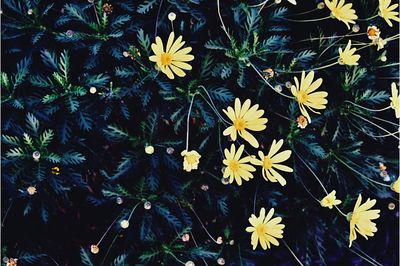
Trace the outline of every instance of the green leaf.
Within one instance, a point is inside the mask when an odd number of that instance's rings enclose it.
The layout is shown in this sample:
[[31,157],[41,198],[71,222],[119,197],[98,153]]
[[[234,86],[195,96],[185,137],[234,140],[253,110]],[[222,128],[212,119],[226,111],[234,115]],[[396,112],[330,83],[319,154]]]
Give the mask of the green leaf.
[[39,121],[33,114],[29,113],[26,116],[26,125],[32,132],[37,133],[39,128]]
[[53,130],[49,129],[48,129],[41,134],[39,138],[39,144],[41,149],[45,148],[49,145],[52,140],[54,136]]

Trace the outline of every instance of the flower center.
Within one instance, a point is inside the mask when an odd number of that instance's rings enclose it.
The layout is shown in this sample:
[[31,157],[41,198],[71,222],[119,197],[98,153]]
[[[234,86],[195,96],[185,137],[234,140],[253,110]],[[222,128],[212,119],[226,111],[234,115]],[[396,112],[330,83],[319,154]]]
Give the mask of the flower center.
[[263,168],[267,169],[271,169],[272,167],[272,163],[271,159],[267,156],[265,156],[263,162]]
[[236,130],[240,131],[245,129],[246,123],[246,121],[242,118],[237,118],[234,122],[234,126]]
[[171,54],[167,53],[163,53],[161,56],[161,63],[163,66],[167,66],[171,64],[172,60],[172,58]]
[[263,235],[265,234],[267,230],[265,229],[267,229],[265,224],[261,224],[256,227],[256,231],[258,235]]
[[374,29],[369,29],[367,33],[369,37],[370,36],[376,36],[377,34],[376,30]]
[[197,159],[195,155],[188,155],[187,154],[186,159],[189,164],[195,164],[197,161]]
[[236,172],[239,168],[239,162],[236,160],[232,160],[229,164],[229,166],[230,170]]
[[303,103],[307,102],[308,98],[308,94],[305,92],[304,91],[300,91],[297,96],[297,98],[298,102],[303,104]]

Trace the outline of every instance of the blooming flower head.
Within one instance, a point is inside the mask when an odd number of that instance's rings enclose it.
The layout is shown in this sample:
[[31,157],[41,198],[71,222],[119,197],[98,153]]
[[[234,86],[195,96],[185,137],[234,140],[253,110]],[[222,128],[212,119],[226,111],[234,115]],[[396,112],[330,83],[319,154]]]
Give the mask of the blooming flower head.
[[378,38],[373,40],[372,43],[372,44],[377,46],[377,51],[378,51],[384,48],[384,47],[387,43],[388,42],[380,37]]
[[225,178],[229,177],[229,183],[233,183],[234,179],[239,186],[242,184],[242,179],[249,181],[249,179],[253,178],[252,172],[256,170],[252,165],[248,164],[251,160],[251,156],[247,156],[241,159],[241,156],[244,150],[244,145],[241,145],[237,151],[234,144],[232,143],[230,151],[227,149],[224,150],[225,158],[222,163],[226,166],[223,175],[224,179]]
[[273,182],[279,182],[282,186],[286,185],[286,181],[279,172],[274,169],[280,170],[286,172],[293,172],[293,169],[287,166],[280,164],[288,159],[291,155],[291,151],[289,150],[282,151],[278,153],[279,149],[283,146],[283,140],[278,140],[280,141],[273,140],[271,147],[267,155],[266,155],[261,151],[257,152],[261,160],[253,158],[252,163],[256,165],[262,166],[262,174],[265,180]]
[[180,77],[183,77],[187,74],[182,70],[191,70],[192,66],[185,62],[193,61],[194,56],[188,53],[193,49],[190,47],[182,48],[185,43],[182,39],[182,36],[180,36],[175,40],[174,32],[171,32],[168,39],[167,43],[164,50],[163,42],[160,37],[156,36],[156,42],[151,45],[151,47],[155,55],[150,56],[149,60],[156,63],[158,68],[171,79],[174,79],[174,74]]
[[314,71],[310,71],[306,76],[303,70],[302,73],[300,84],[298,78],[294,76],[295,84],[291,86],[291,91],[293,95],[296,99],[299,104],[299,107],[302,114],[307,118],[310,123],[311,119],[306,109],[306,107],[314,113],[321,114],[313,109],[321,110],[326,108],[327,100],[325,99],[328,95],[326,91],[314,92],[314,91],[319,88],[322,83],[322,77],[313,82],[314,76]]
[[379,0],[379,15],[383,18],[384,18],[388,25],[391,27],[393,26],[392,22],[389,20],[394,20],[398,22],[400,22],[400,18],[398,16],[399,12],[394,10],[398,9],[399,4],[394,4],[390,6],[391,2],[391,0]]
[[253,213],[249,219],[248,219],[251,225],[245,229],[247,232],[252,233],[251,238],[251,243],[253,247],[253,250],[255,250],[259,242],[261,246],[264,250],[271,248],[271,244],[276,245],[274,246],[279,246],[279,243],[277,239],[283,238],[283,229],[286,225],[280,223],[283,219],[280,217],[276,217],[271,219],[274,213],[273,207],[268,213],[265,217],[265,208],[261,208],[260,213],[258,218]]
[[359,60],[361,56],[356,54],[354,54],[356,50],[356,48],[351,48],[351,40],[349,40],[347,45],[344,51],[343,51],[341,47],[339,47],[339,64],[343,65],[347,65],[351,66],[354,65],[358,65],[358,60]]
[[368,26],[367,31],[367,33],[368,39],[373,40],[378,39],[380,36],[381,31],[380,30],[378,27],[374,26]]
[[181,152],[181,156],[185,157],[184,158],[183,165],[183,169],[188,172],[191,172],[191,170],[195,170],[198,169],[199,159],[200,161],[201,156],[198,152],[194,150],[190,151],[185,150]]
[[327,208],[332,209],[334,205],[339,205],[341,202],[341,200],[336,199],[336,191],[334,190],[330,193],[320,201],[321,206],[324,207],[329,207]]
[[357,232],[362,236],[367,239],[368,236],[373,236],[377,229],[376,224],[371,221],[380,217],[380,210],[376,209],[371,209],[376,203],[376,199],[370,200],[369,197],[365,203],[361,204],[362,198],[361,194],[360,194],[355,205],[353,212],[348,214],[348,218],[350,225],[349,247],[351,247],[352,243],[357,237],[356,232]]
[[345,4],[345,0],[336,0],[328,1],[330,0],[325,0],[325,2],[326,6],[330,9],[331,13],[332,16],[340,21],[344,22],[348,28],[349,30],[350,28],[349,22],[351,24],[355,24],[355,20],[359,17],[355,14],[355,10],[352,7],[352,3],[349,3]]
[[400,177],[398,177],[398,179],[394,182],[393,182],[391,186],[392,190],[396,192],[396,193],[400,193]]
[[395,82],[392,82],[391,87],[391,89],[392,97],[389,98],[391,102],[390,104],[391,108],[395,110],[395,114],[396,118],[400,118],[400,95]]
[[223,131],[223,135],[225,136],[229,135],[234,142],[237,138],[237,134],[252,145],[253,147],[258,148],[259,144],[255,137],[250,133],[249,134],[248,130],[255,131],[261,131],[266,128],[267,118],[262,118],[263,113],[264,115],[264,110],[258,109],[259,105],[257,104],[250,107],[251,102],[248,98],[242,105],[239,99],[235,98],[234,108],[228,106],[227,110],[223,110],[224,112],[232,122],[233,124]]

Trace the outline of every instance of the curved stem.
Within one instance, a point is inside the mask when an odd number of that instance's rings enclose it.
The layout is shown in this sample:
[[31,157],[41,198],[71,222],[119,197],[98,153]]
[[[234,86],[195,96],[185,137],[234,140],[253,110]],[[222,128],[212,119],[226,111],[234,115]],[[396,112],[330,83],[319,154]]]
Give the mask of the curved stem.
[[6,211],[1,223],[2,228],[4,226],[4,222],[12,206],[14,201],[12,200],[9,206]]
[[193,105],[194,99],[196,95],[196,94],[197,93],[193,94],[191,102],[189,108],[187,118],[187,123],[186,140],[186,151],[188,151],[189,145],[189,132],[190,116]]
[[357,104],[348,100],[343,101],[351,104],[355,106],[363,109],[368,111],[375,112],[379,112],[387,110],[391,108],[390,106],[384,107],[386,108],[378,109],[371,109]]
[[356,170],[348,164],[341,159],[335,154],[333,152],[333,156],[340,162],[352,171],[357,174],[361,176],[367,180],[369,182],[386,187],[391,188],[391,186],[387,184],[382,183],[374,180],[366,176],[359,171]]
[[276,90],[265,78],[253,64],[249,61],[248,62],[250,65],[256,72],[267,85],[276,92],[281,95],[285,97],[290,99],[294,99],[294,97],[286,95]]
[[163,0],[161,0],[160,3],[157,13],[155,27],[155,32],[154,37],[155,39],[157,35],[158,25],[158,21],[161,9],[163,2]]
[[96,246],[100,245],[100,244],[106,235],[118,219],[119,218],[119,214],[109,226],[105,232],[97,243]]
[[232,42],[232,38],[227,31],[220,11],[220,0],[217,0],[217,10],[218,14],[221,24],[223,30],[227,36],[230,41]]
[[314,19],[303,20],[289,19],[286,18],[285,20],[292,22],[299,22],[303,23],[304,21],[304,23],[309,22],[321,21],[326,20],[332,18],[329,16],[327,17],[326,17]]
[[299,265],[304,266],[302,263],[295,254],[292,250],[288,245],[285,240],[282,239],[282,241],[289,251],[293,256],[299,264]]
[[[322,66],[308,70],[308,72],[313,71],[325,69],[336,65],[340,63],[337,61],[336,61],[332,63],[327,65]],[[289,71],[277,70],[277,71],[285,73],[301,73],[304,71]],[[327,60],[330,61],[332,60]]]
[[374,135],[365,131],[360,125],[361,124],[359,124],[355,121],[353,122],[355,122],[360,126],[356,126],[351,120],[347,118],[347,119],[351,125],[352,125],[356,128],[361,132],[373,138],[382,138],[392,136],[394,136],[400,132],[400,131],[398,131],[391,133],[383,135]]
[[140,203],[141,202],[138,203],[135,205],[130,213],[129,218],[128,216],[128,220],[129,222],[135,210]]
[[[391,132],[390,132],[384,128],[369,120],[361,116],[356,113],[352,112],[352,114],[358,117],[364,121],[371,124],[372,125],[376,127],[389,134],[391,134]],[[399,140],[400,140],[400,138],[396,136],[392,136],[395,138]]]
[[172,255],[170,256],[172,257],[178,262],[184,265],[185,265],[185,262],[184,262],[178,258],[171,252],[167,252],[168,255]]
[[362,19],[359,18],[356,20],[361,21],[368,21],[373,19],[379,16],[378,14],[375,15],[368,18]]
[[192,206],[189,206],[189,207],[194,214],[197,219],[200,223],[202,227],[205,231],[208,236],[209,236],[211,240],[217,244],[219,243],[211,236],[211,235],[208,231],[199,217],[195,211]]

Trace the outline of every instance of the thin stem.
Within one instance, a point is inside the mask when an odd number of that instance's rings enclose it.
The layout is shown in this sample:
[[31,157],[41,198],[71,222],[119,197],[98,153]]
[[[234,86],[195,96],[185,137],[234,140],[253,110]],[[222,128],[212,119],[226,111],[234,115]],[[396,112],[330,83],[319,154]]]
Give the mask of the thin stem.
[[211,235],[208,231],[199,217],[192,206],[189,206],[191,210],[194,214],[197,219],[200,223],[202,227],[205,231],[212,241],[214,241],[217,245],[218,243]]
[[357,174],[361,176],[367,180],[369,182],[386,187],[391,188],[391,186],[387,184],[382,183],[374,180],[366,176],[359,171],[356,170],[337,156],[337,155],[333,153],[333,156],[340,162],[352,171]]
[[296,255],[289,246],[286,242],[286,241],[282,239],[282,241],[289,251],[293,256],[299,264],[300,265],[304,266],[297,256]]
[[286,18],[285,20],[292,22],[302,22],[300,23],[304,22],[307,23],[305,22],[310,22],[321,21],[326,20],[332,18],[329,16],[327,17],[320,18],[314,19],[304,20],[288,19]]
[[344,101],[353,105],[368,111],[375,112],[379,112],[387,110],[391,108],[390,106],[384,107],[386,108],[378,109],[371,109],[357,104],[348,100],[346,100]]
[[96,18],[98,24],[100,25],[100,22],[97,11],[95,4],[94,2],[93,5],[93,6]]
[[[353,112],[352,113],[352,114],[358,117],[364,121],[371,124],[372,125],[376,127],[389,134],[391,134],[391,132],[390,132],[384,128],[369,120]],[[400,138],[396,136],[392,136],[395,138],[399,140],[400,140]]]
[[129,218],[128,216],[128,220],[129,222],[134,212],[137,207],[138,205],[139,207],[140,202],[135,205],[130,213]]
[[249,61],[248,62],[250,65],[256,72],[267,85],[276,92],[281,95],[285,97],[290,99],[294,99],[294,97],[286,95],[276,90],[265,78],[253,64]]
[[299,13],[294,14],[291,16],[295,16],[307,14],[311,13],[317,10],[318,10],[318,8],[314,8],[314,9],[307,11]]
[[106,258],[107,258],[109,253],[117,238],[121,230],[119,230],[113,239],[109,247],[108,248],[106,253],[101,263],[101,265],[104,265]]
[[385,122],[389,124],[393,125],[397,127],[399,127],[400,125],[384,119],[378,117],[372,116],[372,118],[380,121]]
[[157,35],[158,25],[158,21],[161,9],[163,2],[163,0],[161,0],[160,3],[157,13],[155,25],[155,30],[154,39]]
[[100,245],[100,244],[106,235],[115,223],[119,217],[119,214],[109,226],[105,232],[97,243],[96,246]]
[[193,94],[191,102],[189,108],[187,118],[187,124],[186,141],[186,151],[188,151],[189,145],[189,130],[190,116],[194,100],[194,99],[196,95],[196,94],[197,93]]
[[379,16],[378,14],[375,15],[368,18],[362,19],[359,18],[356,20],[361,21],[368,21],[373,19]]
[[220,0],[217,0],[217,10],[218,14],[221,24],[223,30],[227,36],[230,41],[232,42],[232,38],[227,31],[222,17],[220,9]]
[[260,14],[262,10],[265,6],[267,4],[268,0],[265,0],[261,6],[258,11],[258,14]]
[[258,184],[256,187],[256,189],[254,194],[253,203],[253,213],[256,213],[256,201],[258,190],[260,186],[259,185],[259,181]]
[[354,250],[350,248],[348,248],[351,252],[355,254],[364,260],[372,265],[377,266],[379,266],[383,264],[379,264],[375,263],[367,258],[360,254]]
[[385,137],[394,136],[400,132],[400,131],[397,131],[389,134],[381,135],[376,135],[369,133],[363,129],[361,125],[355,121],[353,122],[356,122],[358,126],[355,125],[351,120],[347,118],[347,119],[351,125],[352,125],[360,131],[369,136],[373,138],[381,138]]
[[172,252],[168,252],[167,254],[171,255],[176,261],[184,265],[185,265],[185,262],[184,262],[175,256]]
[[203,89],[207,95],[210,100],[211,104],[211,105],[206,101],[214,111],[216,114],[221,120],[222,121],[226,123],[227,124],[229,124],[229,122],[222,117],[218,111],[217,107],[216,106],[213,101],[211,96],[207,90],[203,85],[202,85],[198,86],[198,87]]
[[14,201],[11,201],[11,202],[8,208],[7,209],[5,214],[2,220],[1,224],[2,228],[4,226],[4,222],[12,206]]
[[[370,256],[364,252],[360,249],[355,246],[351,247],[356,250],[358,252],[359,252],[366,257],[371,261],[377,265],[382,266],[382,264],[378,262]],[[358,253],[357,255],[359,255]]]
[[326,47],[320,54],[318,57],[318,58],[322,58],[320,57],[330,48],[339,42],[343,39],[350,33],[352,32],[350,32],[348,33],[342,37],[337,40],[336,40],[331,44]]
[[297,42],[298,43],[302,42],[318,40],[331,39],[346,37],[351,37],[356,36],[365,35],[365,33],[355,33],[357,34],[352,34],[340,35],[324,37],[312,38],[305,39]]

